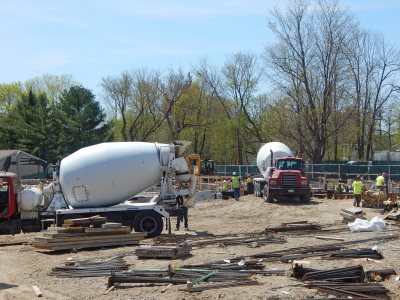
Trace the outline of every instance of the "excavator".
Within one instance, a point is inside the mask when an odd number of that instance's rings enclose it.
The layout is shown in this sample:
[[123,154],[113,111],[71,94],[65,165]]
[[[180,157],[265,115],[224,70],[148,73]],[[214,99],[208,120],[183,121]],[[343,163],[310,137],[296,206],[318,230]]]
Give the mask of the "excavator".
[[188,155],[187,154],[186,158],[188,165],[192,167],[193,171],[193,174],[197,176],[202,175],[214,175],[215,173],[215,165],[213,160],[208,159],[204,159],[202,160],[200,155],[196,153],[192,153]]

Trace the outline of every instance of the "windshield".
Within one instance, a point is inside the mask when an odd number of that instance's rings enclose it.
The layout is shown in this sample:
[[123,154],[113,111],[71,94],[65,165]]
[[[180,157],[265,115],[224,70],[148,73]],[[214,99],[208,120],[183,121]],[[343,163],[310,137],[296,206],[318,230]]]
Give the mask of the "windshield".
[[279,161],[278,162],[278,166],[277,164],[278,169],[283,170],[302,170],[302,162],[297,160],[281,160]]

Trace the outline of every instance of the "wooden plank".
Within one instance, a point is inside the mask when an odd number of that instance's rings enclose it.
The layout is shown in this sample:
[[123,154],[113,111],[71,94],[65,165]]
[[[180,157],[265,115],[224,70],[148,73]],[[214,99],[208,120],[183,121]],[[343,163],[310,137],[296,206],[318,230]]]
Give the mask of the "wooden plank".
[[325,240],[334,240],[341,241],[345,241],[345,239],[343,238],[336,237],[326,236],[322,236],[316,235],[315,238]]
[[349,218],[355,219],[358,218],[362,218],[366,215],[365,213],[354,215],[350,215],[346,213],[342,212],[340,212],[340,215],[344,217]]
[[122,227],[122,224],[120,223],[107,222],[103,224],[102,223],[101,228],[118,228]]
[[138,257],[143,258],[171,258],[173,259],[189,255],[192,248],[190,244],[187,243],[174,246],[142,246],[136,249],[135,253]]
[[65,219],[64,222],[64,223],[68,223],[71,224],[80,222],[85,221],[83,222],[90,221],[107,221],[107,219],[106,217],[102,217],[98,215],[96,216],[94,216],[86,218]]
[[165,293],[169,288],[173,286],[173,284],[171,283],[169,284],[161,290],[161,293]]
[[128,226],[122,226],[124,227],[114,228],[95,228],[87,227],[89,228],[84,228],[85,233],[95,233],[112,232],[121,232],[121,231],[129,233],[130,231],[131,233],[131,228]]
[[[125,228],[119,228],[119,230],[115,230],[118,228],[109,228],[113,230],[111,230],[98,228],[89,228],[92,229],[97,229],[94,231],[90,230],[89,232],[77,233],[61,233],[43,232],[43,237],[54,238],[71,237],[69,238],[76,237],[85,237],[99,235],[109,235],[126,234],[130,234],[131,232],[130,226]],[[147,235],[144,233],[138,233],[134,233],[139,237],[141,236],[145,237]]]
[[350,208],[343,208],[342,207],[341,212],[343,212],[350,215],[354,215],[363,214],[363,212],[361,208],[352,207]]
[[51,251],[59,250],[80,249],[95,248],[111,246],[133,245],[139,245],[139,241],[115,241],[113,242],[101,242],[89,244],[82,244],[80,243],[76,244],[52,245],[48,244],[35,246],[35,248],[39,249],[48,250],[53,250]]
[[115,288],[115,285],[112,286],[106,290],[103,294],[104,295],[106,295]]
[[61,227],[49,227],[46,232],[64,233],[76,233],[83,232],[83,227],[71,227],[67,228]]
[[101,235],[91,236],[77,237],[65,238],[67,237],[59,238],[58,238],[36,237],[33,242],[34,243],[51,243],[51,244],[55,243],[76,242],[87,242],[89,243],[93,241],[104,240],[108,241],[111,240],[129,239],[133,240],[137,240],[142,239],[142,235],[137,235],[134,233],[128,233],[130,234],[110,235]]
[[37,297],[42,297],[42,293],[37,285],[33,285],[32,287]]

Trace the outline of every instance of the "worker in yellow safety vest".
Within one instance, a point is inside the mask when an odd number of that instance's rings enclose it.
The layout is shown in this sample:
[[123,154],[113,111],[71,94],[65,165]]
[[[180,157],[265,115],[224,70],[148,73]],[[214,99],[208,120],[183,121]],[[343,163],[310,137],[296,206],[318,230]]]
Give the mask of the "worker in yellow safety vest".
[[228,181],[227,180],[223,180],[222,187],[222,191],[227,191],[228,189]]
[[236,173],[237,172],[233,172],[231,180],[232,184],[232,186],[234,197],[237,200],[235,201],[239,201],[240,193],[240,180]]
[[357,207],[361,206],[360,205],[362,192],[363,186],[363,182],[361,181],[361,177],[362,176],[358,175],[352,185],[354,197],[354,200],[353,205]]
[[382,173],[382,175],[378,176],[376,179],[375,187],[379,190],[383,191],[383,188],[385,183],[385,179],[386,173]]

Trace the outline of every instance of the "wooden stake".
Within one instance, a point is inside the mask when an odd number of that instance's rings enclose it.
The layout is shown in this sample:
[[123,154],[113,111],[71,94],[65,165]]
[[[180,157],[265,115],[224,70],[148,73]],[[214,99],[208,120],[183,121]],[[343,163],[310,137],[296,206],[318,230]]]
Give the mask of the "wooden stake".
[[172,285],[173,287],[173,284],[169,284],[161,290],[161,293],[165,293]]
[[35,292],[37,297],[42,297],[42,293],[37,285],[33,285],[32,287],[34,291]]
[[316,235],[315,238],[325,240],[334,240],[341,241],[345,241],[345,239],[343,238],[336,237],[326,236],[322,236]]
[[106,295],[115,288],[115,285],[112,286],[106,290],[103,294],[104,295]]

